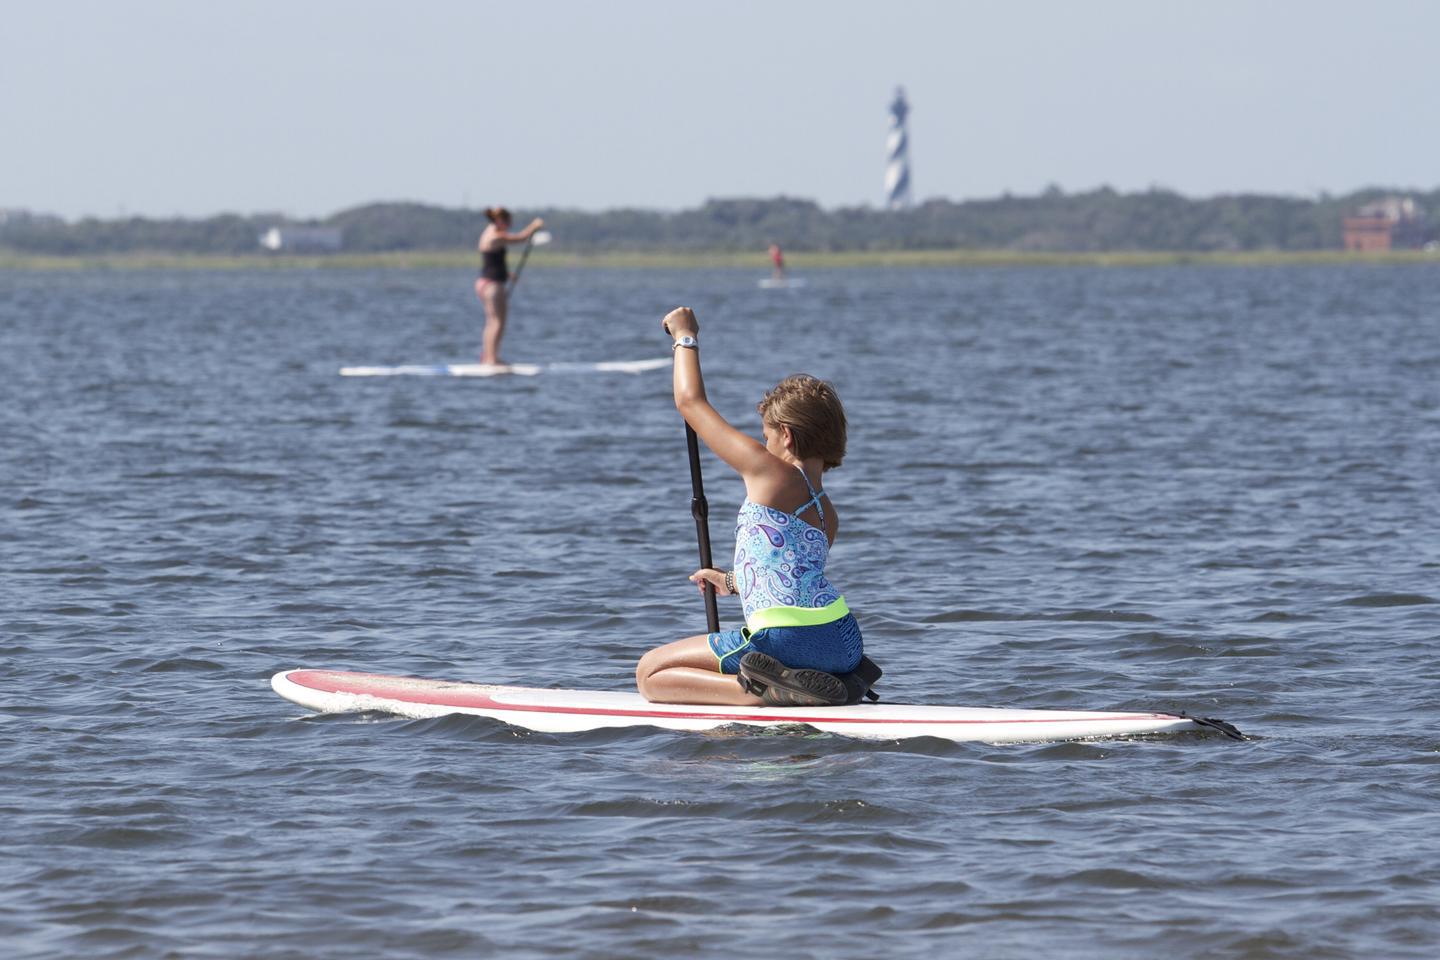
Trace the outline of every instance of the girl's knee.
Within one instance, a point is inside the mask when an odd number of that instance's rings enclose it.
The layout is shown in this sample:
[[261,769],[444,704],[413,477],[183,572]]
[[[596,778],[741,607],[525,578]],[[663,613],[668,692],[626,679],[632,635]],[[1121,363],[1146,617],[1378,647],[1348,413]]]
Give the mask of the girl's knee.
[[636,666],[636,678],[637,686],[641,685],[661,666],[660,659],[661,648],[655,648],[643,654]]
[[651,699],[649,689],[652,676],[663,666],[656,655],[658,651],[652,650],[644,655],[637,664],[635,675],[636,689],[646,700]]

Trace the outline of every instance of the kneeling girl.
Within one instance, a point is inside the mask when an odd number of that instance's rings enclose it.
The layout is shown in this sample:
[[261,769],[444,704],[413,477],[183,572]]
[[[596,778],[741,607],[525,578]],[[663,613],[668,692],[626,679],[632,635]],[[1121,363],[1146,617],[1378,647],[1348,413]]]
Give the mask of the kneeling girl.
[[745,705],[807,701],[757,697],[735,679],[743,660],[775,689],[796,683],[801,691],[815,685],[819,703],[834,700],[838,676],[855,670],[863,655],[861,632],[843,597],[825,576],[824,567],[838,528],[837,511],[820,484],[822,473],[841,464],[846,448],[846,417],[832,385],[809,375],[788,376],[756,405],[762,420],[763,444],[730,425],[707,401],[700,367],[697,320],[690,308],[678,308],[664,317],[664,327],[674,338],[673,390],[676,407],[704,444],[742,476],[747,493],[737,518],[733,570],[700,569],[689,577],[702,591],[708,582],[721,595],[739,595],[745,615],[746,628],[688,637],[651,650],[638,662],[637,687],[652,702]]

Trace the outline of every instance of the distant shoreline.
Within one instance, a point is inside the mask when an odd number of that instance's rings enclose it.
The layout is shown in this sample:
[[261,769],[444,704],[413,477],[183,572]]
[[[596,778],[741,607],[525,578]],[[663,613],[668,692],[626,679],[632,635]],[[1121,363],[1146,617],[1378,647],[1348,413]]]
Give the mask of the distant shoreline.
[[[893,267],[957,268],[978,267],[1098,267],[1358,265],[1440,264],[1440,254],[1416,250],[1361,253],[1338,250],[1215,252],[1028,252],[1001,250],[912,250],[876,252],[828,252],[787,254],[787,263],[793,272],[836,269],[869,269]],[[431,269],[474,269],[476,256],[472,251],[424,251],[314,255],[192,255],[131,253],[103,255],[43,256],[0,252],[0,271],[278,270]],[[625,252],[592,255],[542,251],[530,258],[531,267],[643,269],[661,270],[715,268],[749,269],[768,276],[771,267],[763,254],[689,251]]]

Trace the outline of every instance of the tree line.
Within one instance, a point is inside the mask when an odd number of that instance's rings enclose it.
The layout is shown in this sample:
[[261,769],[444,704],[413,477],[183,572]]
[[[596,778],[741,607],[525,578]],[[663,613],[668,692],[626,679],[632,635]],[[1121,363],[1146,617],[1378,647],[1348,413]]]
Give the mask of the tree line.
[[[1369,189],[1342,196],[1296,197],[1250,194],[1192,198],[1161,188],[1126,194],[1107,188],[1068,194],[1053,186],[1041,194],[963,201],[933,199],[901,212],[864,206],[824,209],[812,201],[792,198],[713,199],[696,209],[673,212],[627,208],[598,212],[569,209],[516,209],[517,222],[541,215],[568,251],[583,253],[679,251],[710,252],[756,251],[775,241],[790,251],[880,251],[954,249],[1054,252],[1164,251],[1176,252],[1328,250],[1342,248],[1342,219],[1367,203],[1397,193],[1414,198],[1420,209],[1440,211],[1440,191]],[[199,219],[135,217],[70,221],[13,210],[0,217],[0,248],[23,254],[74,255],[153,252],[237,255],[259,253],[258,235],[277,225],[341,227],[344,250],[352,252],[430,251],[472,249],[485,220],[480,212],[413,203],[374,203],[342,211],[321,220],[297,220],[277,215],[222,215]],[[1439,215],[1411,234],[1428,240],[1440,235]]]

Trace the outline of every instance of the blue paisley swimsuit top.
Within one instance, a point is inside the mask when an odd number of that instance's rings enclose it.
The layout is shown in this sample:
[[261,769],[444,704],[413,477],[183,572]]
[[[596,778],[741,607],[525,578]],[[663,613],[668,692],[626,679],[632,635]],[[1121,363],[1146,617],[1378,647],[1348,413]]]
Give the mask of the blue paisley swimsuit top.
[[800,514],[814,506],[823,525],[822,491],[817,491],[801,469],[811,499],[791,514],[745,499],[738,512],[733,570],[746,621],[753,629],[784,624],[827,623],[847,614],[842,597],[823,574],[830,544],[824,530],[800,518]]

